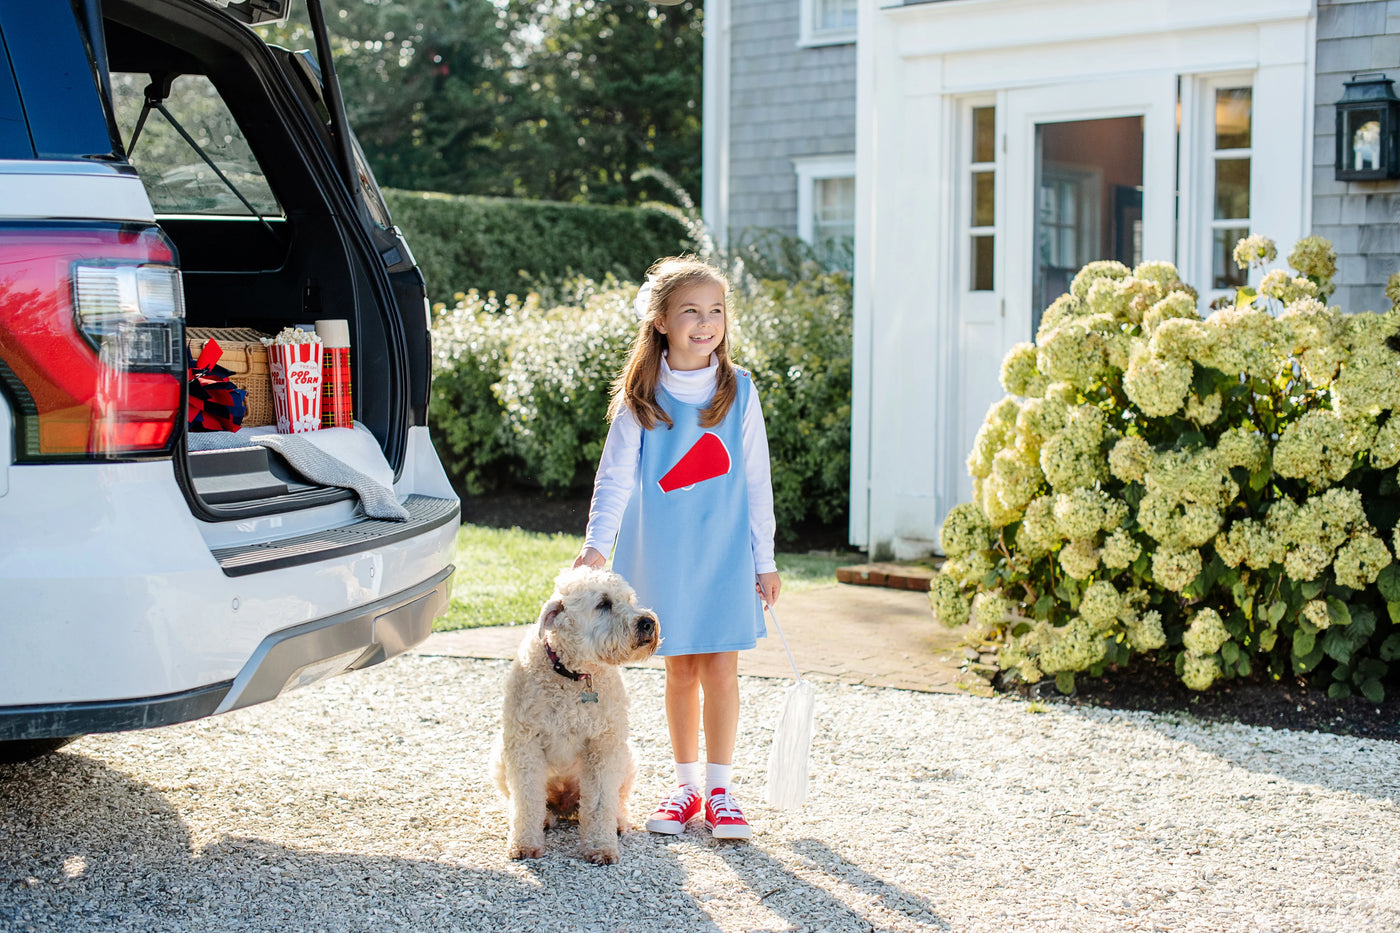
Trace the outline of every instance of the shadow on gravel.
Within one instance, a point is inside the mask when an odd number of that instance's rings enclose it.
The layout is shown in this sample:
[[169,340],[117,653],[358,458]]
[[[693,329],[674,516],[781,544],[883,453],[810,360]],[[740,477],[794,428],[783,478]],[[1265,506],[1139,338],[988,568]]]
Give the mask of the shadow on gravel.
[[538,916],[543,894],[535,884],[506,873],[396,857],[302,851],[256,839],[228,838],[195,853],[186,826],[162,794],[96,761],[76,754],[56,754],[24,765],[0,766],[0,930],[186,931],[204,929],[259,931],[397,929],[416,931],[482,929],[483,913],[503,918]]
[[[24,765],[0,766],[0,930],[172,933],[176,931],[391,930],[414,931],[682,931],[704,933],[746,928],[757,902],[796,929],[837,933],[887,927],[949,929],[926,902],[856,866],[821,842],[806,839],[791,845],[798,864],[758,842],[748,845],[715,843],[698,831],[663,839],[638,830],[621,837],[621,864],[602,868],[579,860],[577,827],[567,825],[550,834],[548,857],[494,870],[477,866],[445,829],[440,850],[421,858],[374,854],[401,843],[366,834],[351,852],[315,851],[317,839],[308,839],[305,848],[259,838],[226,836],[210,843],[197,840],[163,793],[93,758],[63,752]],[[267,785],[252,780],[232,809],[256,813],[267,804]],[[697,865],[716,859],[732,870],[697,873]],[[357,839],[352,825],[332,828],[342,838]],[[190,772],[191,787],[197,787],[202,775]]]
[[824,886],[800,878],[757,845],[722,846],[721,857],[761,902],[799,930],[832,931],[888,928],[889,920],[878,915],[889,914],[938,930],[948,930],[952,927],[923,899],[861,869],[818,840],[801,838],[791,844],[792,850],[803,859],[808,870],[825,876],[828,882],[854,889],[874,903],[862,915]]

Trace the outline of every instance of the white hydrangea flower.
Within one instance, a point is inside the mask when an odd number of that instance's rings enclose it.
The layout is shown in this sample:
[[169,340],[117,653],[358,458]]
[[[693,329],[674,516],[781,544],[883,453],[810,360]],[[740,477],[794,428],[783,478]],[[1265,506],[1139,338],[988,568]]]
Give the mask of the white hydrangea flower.
[[1355,535],[1339,549],[1333,563],[1334,572],[1338,583],[1352,589],[1361,590],[1374,583],[1382,570],[1392,562],[1392,556],[1382,540],[1370,533]]
[[1054,496],[1047,495],[1040,497],[1027,504],[1016,539],[1017,548],[1037,556],[1047,553],[1058,547],[1063,542],[1054,515]]
[[1257,234],[1243,238],[1237,242],[1233,252],[1233,258],[1239,269],[1248,269],[1252,264],[1263,265],[1273,261],[1277,256],[1277,249],[1273,240],[1265,236]]
[[979,636],[984,638],[1003,622],[1011,606],[1011,602],[998,593],[990,592],[980,592],[973,599],[971,609],[971,620]]
[[1077,617],[1059,630],[1046,626],[1041,636],[1041,648],[1037,660],[1040,668],[1047,673],[1082,671],[1102,660],[1106,653],[1105,639],[1083,617]]
[[1174,550],[1162,548],[1153,553],[1151,568],[1152,577],[1158,584],[1173,592],[1180,593],[1196,579],[1203,567],[1199,551]]
[[1183,636],[1183,645],[1187,651],[1200,656],[1214,655],[1230,638],[1222,619],[1214,609],[1205,608],[1196,613]]
[[1016,433],[1016,422],[1020,409],[1019,403],[1015,398],[1007,396],[990,408],[974,440],[973,448],[968,457],[966,463],[969,473],[975,477],[985,478],[991,474],[994,457],[999,451],[1014,444]]
[[1148,308],[1142,318],[1142,329],[1145,334],[1152,335],[1167,321],[1180,319],[1194,321],[1200,321],[1196,296],[1185,289],[1171,292]]
[[1152,447],[1142,438],[1136,435],[1127,435],[1116,442],[1109,455],[1109,464],[1112,474],[1125,483],[1142,482],[1153,455]]
[[1060,550],[1059,558],[1062,569],[1070,576],[1076,579],[1085,580],[1092,576],[1099,566],[1100,550],[1094,545],[1094,538],[1072,540]]
[[1091,583],[1086,589],[1080,601],[1079,610],[1080,614],[1089,624],[1092,629],[1101,633],[1107,631],[1117,619],[1123,607],[1123,598],[1115,586],[1110,581],[1098,580]]
[[1283,561],[1285,543],[1278,535],[1270,532],[1263,523],[1251,518],[1237,519],[1226,531],[1217,536],[1214,543],[1216,552],[1226,566],[1237,567],[1242,563],[1252,569],[1261,570],[1266,569],[1273,563]]
[[1152,353],[1147,345],[1137,342],[1131,351],[1128,367],[1123,376],[1123,388],[1128,398],[1146,414],[1152,417],[1168,417],[1179,411],[1190,388],[1193,372],[1191,363],[1167,358]]
[[1322,630],[1329,628],[1331,623],[1331,614],[1327,603],[1319,598],[1306,602],[1302,611],[1303,617],[1317,629]]
[[985,549],[991,546],[993,538],[993,530],[981,508],[973,502],[967,502],[953,507],[945,518],[940,533],[940,542],[947,557],[956,558],[971,552]]
[[1216,451],[1220,462],[1227,468],[1242,467],[1251,473],[1261,470],[1269,463],[1270,451],[1268,441],[1258,431],[1247,425],[1239,425],[1222,433],[1216,444]]
[[1193,393],[1188,395],[1185,413],[1187,418],[1204,427],[1212,424],[1220,417],[1223,407],[1223,400],[1219,392],[1213,392],[1202,400]]
[[1131,270],[1121,263],[1113,260],[1098,260],[1086,264],[1074,277],[1070,284],[1071,294],[1075,297],[1082,300],[1086,298],[1090,289],[1096,281],[1104,278],[1115,280],[1126,278],[1131,275]]
[[1343,420],[1335,411],[1316,409],[1307,412],[1283,431],[1274,449],[1273,462],[1275,472],[1284,477],[1303,479],[1318,487],[1338,482],[1351,472],[1357,454],[1369,448],[1374,428],[1366,422]]
[[1379,428],[1371,445],[1370,454],[1370,462],[1373,467],[1380,469],[1387,469],[1400,463],[1400,418],[1394,414]]
[[1107,463],[1100,450],[1109,437],[1107,419],[1099,409],[1088,405],[1079,405],[1069,409],[1065,426],[1045,441],[1041,448],[1039,462],[1047,481],[1058,490],[1063,491],[1082,486],[1091,486],[1107,478]]
[[937,621],[950,628],[959,627],[968,621],[970,613],[970,603],[958,582],[942,572],[934,574],[931,584],[929,600],[932,611]]
[[1028,342],[1022,342],[1013,346],[1003,359],[1000,372],[1000,380],[1004,390],[1010,395],[1028,397],[1040,396],[1049,382],[1037,368],[1036,362],[1037,354],[1035,344]]
[[1182,681],[1190,690],[1203,691],[1207,689],[1220,677],[1221,673],[1218,663],[1213,656],[1201,657],[1186,653]]
[[1125,529],[1118,529],[1105,540],[1102,550],[1101,559],[1103,565],[1111,569],[1122,569],[1127,567],[1137,560],[1141,552],[1141,547]]
[[1144,652],[1158,649],[1166,645],[1166,637],[1162,627],[1160,613],[1153,610],[1136,617],[1127,627],[1127,636],[1129,643],[1134,650]]

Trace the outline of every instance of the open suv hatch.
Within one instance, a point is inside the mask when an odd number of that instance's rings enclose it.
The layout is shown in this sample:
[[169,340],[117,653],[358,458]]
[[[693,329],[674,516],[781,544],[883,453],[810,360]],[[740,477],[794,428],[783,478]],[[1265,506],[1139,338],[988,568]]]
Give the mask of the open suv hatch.
[[[248,24],[286,16],[286,0],[74,0],[70,3],[0,0],[0,594],[0,757],[21,758],[85,733],[161,726],[246,706],[333,674],[378,663],[424,639],[448,600],[459,508],[426,428],[431,358],[424,282],[344,118],[319,0],[308,0],[316,53],[270,47]],[[320,432],[319,448],[389,491],[408,519],[370,518],[359,495],[333,478],[312,481],[269,448],[232,439],[229,446],[188,435],[186,328],[250,328],[269,334],[328,318],[345,319],[350,333],[355,428]]]

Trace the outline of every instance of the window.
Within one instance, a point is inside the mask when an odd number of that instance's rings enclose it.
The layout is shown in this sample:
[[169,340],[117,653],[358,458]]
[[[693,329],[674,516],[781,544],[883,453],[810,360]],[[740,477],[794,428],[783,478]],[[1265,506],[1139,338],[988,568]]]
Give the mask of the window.
[[853,267],[855,224],[855,194],[854,157],[849,155],[793,159],[797,176],[798,236],[814,247],[819,254],[834,265],[849,270]]
[[856,0],[801,0],[800,46],[811,46],[853,43],[856,39],[858,4]]
[[995,229],[995,106],[971,108],[969,199],[970,209],[969,223],[970,291],[994,291]]
[[1211,192],[1211,281],[1213,289],[1233,289],[1247,284],[1247,270],[1239,270],[1231,257],[1237,240],[1249,235],[1250,203],[1252,87],[1208,87],[1205,103],[1211,114],[1212,126],[1206,137],[1210,153],[1207,179]]
[[854,242],[855,208],[855,179],[849,176],[816,179],[815,184],[813,226],[813,242],[820,247],[848,246]]
[[153,107],[147,114],[137,137],[135,131],[143,111],[144,93],[152,78],[145,74],[115,73],[111,77],[117,122],[132,165],[137,169],[157,214],[251,215],[282,216],[282,212],[242,132],[208,78],[201,75],[181,75],[174,80],[164,105],[173,121]]

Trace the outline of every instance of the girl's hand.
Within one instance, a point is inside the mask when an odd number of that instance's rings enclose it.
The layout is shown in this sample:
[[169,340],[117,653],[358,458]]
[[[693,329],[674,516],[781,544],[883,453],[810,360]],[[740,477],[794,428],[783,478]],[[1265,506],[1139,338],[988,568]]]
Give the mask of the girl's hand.
[[777,571],[757,574],[756,590],[767,605],[775,607],[781,588],[781,582]]
[[590,547],[585,547],[575,559],[573,563],[573,568],[577,568],[581,566],[586,566],[597,569],[603,568],[606,563],[606,559],[604,555],[594,548]]

